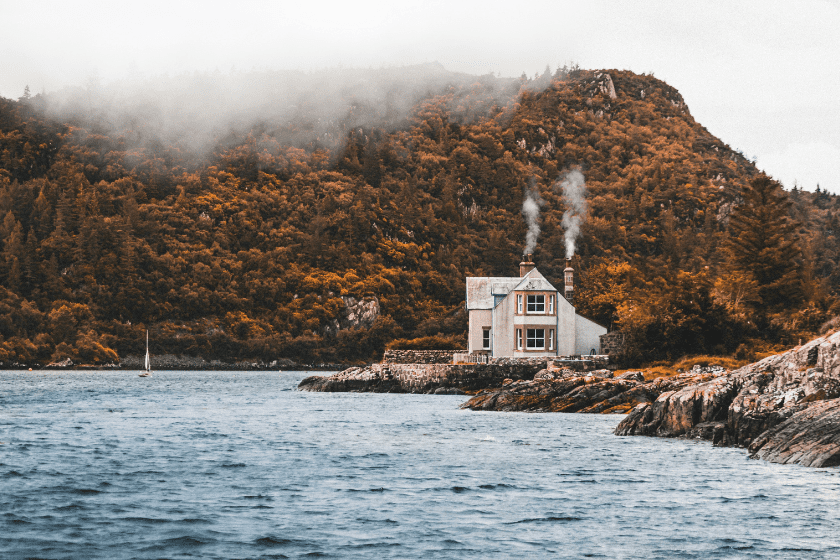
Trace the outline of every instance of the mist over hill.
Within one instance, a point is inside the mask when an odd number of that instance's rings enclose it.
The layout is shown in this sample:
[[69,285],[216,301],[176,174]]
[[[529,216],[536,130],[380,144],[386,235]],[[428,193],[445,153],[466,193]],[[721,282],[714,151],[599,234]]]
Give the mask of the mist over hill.
[[[649,75],[568,68],[516,80],[451,73],[436,65],[392,69],[192,75],[71,90],[0,102],[0,278],[0,362],[41,363],[69,358],[75,362],[102,363],[143,352],[145,328],[150,328],[155,351],[215,358],[336,362],[374,360],[388,343],[462,347],[467,320],[463,308],[464,276],[513,275],[531,230],[538,268],[556,285],[564,269],[572,202],[562,184],[573,173],[581,174],[575,257],[579,280],[577,310],[606,326],[633,332],[631,360],[707,352],[746,352],[758,341],[794,341],[838,314],[839,202],[827,193],[783,192],[748,160],[695,122],[678,91]],[[752,243],[739,228],[768,229],[775,219],[785,238],[761,237],[768,267],[738,256],[737,244]],[[770,217],[751,213],[753,190],[762,188],[777,197],[780,212]],[[528,222],[522,208],[529,197],[535,202]]]

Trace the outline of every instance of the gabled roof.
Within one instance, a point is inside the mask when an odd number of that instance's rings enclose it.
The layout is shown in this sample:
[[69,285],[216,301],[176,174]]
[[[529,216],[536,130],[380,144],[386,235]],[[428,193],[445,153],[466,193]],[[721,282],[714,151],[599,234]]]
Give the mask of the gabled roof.
[[495,305],[495,296],[505,296],[512,291],[557,291],[535,268],[523,277],[466,277],[466,305],[468,310],[475,309],[493,309]]
[[527,274],[523,277],[519,279],[521,281],[512,289],[516,291],[557,291],[555,287],[543,277],[535,267]]

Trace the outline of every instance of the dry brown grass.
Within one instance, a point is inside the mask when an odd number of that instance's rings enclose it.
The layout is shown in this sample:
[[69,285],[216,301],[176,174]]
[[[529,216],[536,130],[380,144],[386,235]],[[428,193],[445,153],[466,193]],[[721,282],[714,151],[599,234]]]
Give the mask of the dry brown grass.
[[[614,373],[616,377],[628,371],[641,371],[646,381],[650,381],[660,377],[673,377],[690,371],[696,364],[704,367],[713,366],[719,366],[729,370],[733,370],[748,364],[750,360],[742,359],[738,359],[733,356],[722,356],[696,355],[694,356],[686,356],[675,362],[659,361],[655,362],[636,368],[624,370],[619,370]],[[771,351],[768,347],[766,355],[772,355],[780,351]]]

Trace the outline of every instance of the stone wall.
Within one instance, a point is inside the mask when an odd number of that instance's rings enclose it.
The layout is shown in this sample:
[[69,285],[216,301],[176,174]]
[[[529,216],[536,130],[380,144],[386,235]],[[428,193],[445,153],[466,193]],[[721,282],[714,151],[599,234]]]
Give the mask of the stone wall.
[[466,350],[386,350],[382,362],[384,364],[453,364],[454,353],[464,353]]
[[616,331],[600,336],[600,350],[602,354],[611,355],[615,356],[623,352],[625,337],[624,333]]

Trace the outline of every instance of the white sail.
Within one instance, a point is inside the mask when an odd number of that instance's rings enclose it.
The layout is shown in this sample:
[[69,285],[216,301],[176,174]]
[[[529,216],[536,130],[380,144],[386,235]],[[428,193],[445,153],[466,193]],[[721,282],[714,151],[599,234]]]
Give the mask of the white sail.
[[148,343],[148,329],[147,332],[147,347],[145,357],[145,369],[147,372],[150,371],[150,359]]

